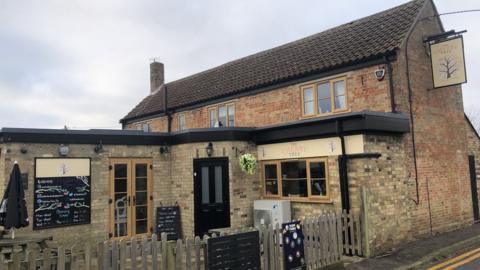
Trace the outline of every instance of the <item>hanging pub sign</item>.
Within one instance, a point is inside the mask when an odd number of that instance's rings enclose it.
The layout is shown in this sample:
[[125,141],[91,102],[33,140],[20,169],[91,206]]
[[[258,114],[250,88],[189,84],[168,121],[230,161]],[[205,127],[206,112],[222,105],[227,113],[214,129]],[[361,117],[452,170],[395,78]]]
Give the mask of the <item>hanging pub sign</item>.
[[41,229],[90,223],[91,219],[91,171],[89,158],[35,158],[35,165],[34,192],[33,229]]
[[284,256],[284,270],[306,270],[306,265],[304,251],[304,236],[302,230],[301,225],[299,221],[295,221],[291,222],[282,224],[282,236]]
[[464,55],[463,38],[461,35],[456,37],[436,42],[430,44],[430,53],[431,57],[434,88],[436,88],[454,85],[465,83],[467,81]]

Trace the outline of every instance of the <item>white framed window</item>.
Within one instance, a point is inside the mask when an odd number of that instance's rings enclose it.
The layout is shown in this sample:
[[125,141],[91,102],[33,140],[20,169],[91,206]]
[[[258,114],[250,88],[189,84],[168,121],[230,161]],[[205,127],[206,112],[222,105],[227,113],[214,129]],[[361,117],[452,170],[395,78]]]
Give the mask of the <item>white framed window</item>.
[[143,122],[142,127],[143,132],[150,132],[151,130],[150,124],[148,123],[144,123]]
[[186,128],[186,120],[185,113],[184,115],[183,113],[178,115],[178,130],[181,131],[185,130]]
[[305,117],[327,114],[348,110],[348,104],[346,84],[346,78],[339,78],[325,81],[308,84],[301,87],[302,107],[302,115]]
[[223,104],[208,108],[209,122],[209,127],[231,127],[235,126],[235,107],[233,103],[229,103],[231,104]]

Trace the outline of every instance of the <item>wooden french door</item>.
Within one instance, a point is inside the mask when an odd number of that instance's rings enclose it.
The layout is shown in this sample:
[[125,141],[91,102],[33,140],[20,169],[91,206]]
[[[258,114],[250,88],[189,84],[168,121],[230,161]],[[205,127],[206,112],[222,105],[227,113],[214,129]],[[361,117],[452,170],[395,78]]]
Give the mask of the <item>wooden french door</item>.
[[151,234],[153,230],[152,189],[152,164],[150,159],[111,159],[110,166],[110,237],[129,237],[144,234]]

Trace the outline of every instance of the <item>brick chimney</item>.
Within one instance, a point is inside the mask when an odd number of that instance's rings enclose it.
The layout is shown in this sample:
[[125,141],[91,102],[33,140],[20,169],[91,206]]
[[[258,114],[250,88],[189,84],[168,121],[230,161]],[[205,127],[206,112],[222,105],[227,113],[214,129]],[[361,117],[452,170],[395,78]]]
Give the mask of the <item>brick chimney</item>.
[[150,65],[150,77],[151,93],[158,89],[163,83],[164,85],[164,64],[159,62],[158,62],[153,61]]

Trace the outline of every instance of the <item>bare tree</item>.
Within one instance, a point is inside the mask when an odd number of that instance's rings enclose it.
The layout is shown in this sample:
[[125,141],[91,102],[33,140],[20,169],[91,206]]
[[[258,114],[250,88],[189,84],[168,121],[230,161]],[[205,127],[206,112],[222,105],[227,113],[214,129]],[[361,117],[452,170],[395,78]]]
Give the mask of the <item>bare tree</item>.
[[467,108],[465,112],[468,118],[473,126],[477,131],[479,134],[480,132],[480,110],[472,107],[468,108]]
[[452,75],[457,71],[456,62],[450,58],[445,57],[440,64],[442,68],[439,71],[443,73],[445,73],[447,79],[451,78]]

